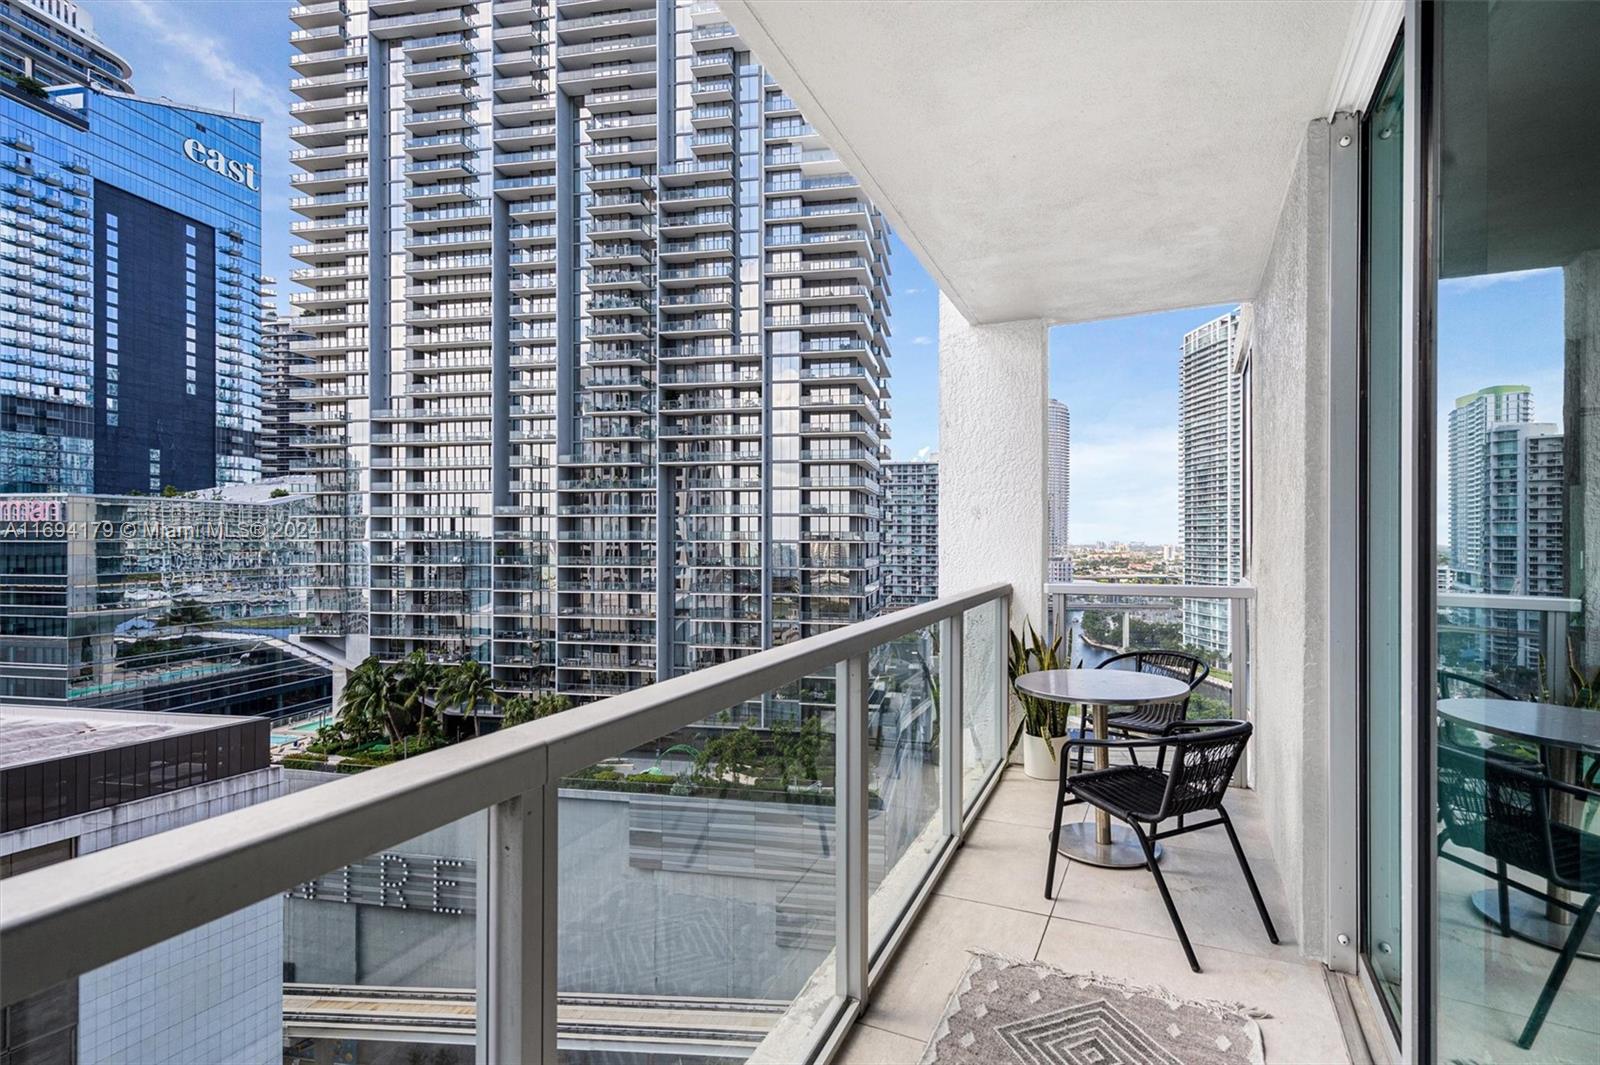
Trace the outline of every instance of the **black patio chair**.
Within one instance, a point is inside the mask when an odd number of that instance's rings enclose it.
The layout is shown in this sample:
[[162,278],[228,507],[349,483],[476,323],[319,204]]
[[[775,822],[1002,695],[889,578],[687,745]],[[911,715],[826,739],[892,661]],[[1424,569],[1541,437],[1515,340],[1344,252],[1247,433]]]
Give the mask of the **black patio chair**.
[[[1497,885],[1500,935],[1509,935],[1509,890],[1513,888],[1576,915],[1564,944],[1517,1042],[1524,1050],[1532,1047],[1600,905],[1600,837],[1553,818],[1550,799],[1559,792],[1585,803],[1600,801],[1600,792],[1550,778],[1542,764],[1510,762],[1479,749],[1441,743],[1438,749],[1438,804],[1443,827],[1438,840],[1438,855],[1493,880]],[[1507,868],[1513,868],[1548,882],[1552,887],[1588,896],[1577,906],[1523,882],[1512,884]],[[1445,848],[1447,843],[1494,859],[1493,871]]]
[[[1192,970],[1202,971],[1154,855],[1155,841],[1221,825],[1226,831],[1270,942],[1280,941],[1223,802],[1231,778],[1254,729],[1247,721],[1174,722],[1162,738],[1141,740],[1068,739],[1060,761],[1060,777],[1050,842],[1045,898],[1051,898],[1063,810],[1081,801],[1127,823],[1135,833]],[[1168,751],[1172,754],[1170,770],[1134,764],[1069,774],[1067,753],[1073,745],[1124,749],[1157,748],[1163,765]],[[1183,824],[1184,817],[1211,811],[1218,816],[1198,824]],[[1162,831],[1159,824],[1176,818],[1179,827]]]
[[[1185,653],[1167,650],[1140,650],[1121,653],[1104,660],[1096,668],[1131,668],[1131,671],[1162,675],[1187,683],[1191,695],[1209,675],[1210,667],[1200,659]],[[1166,735],[1173,725],[1186,721],[1189,699],[1187,695],[1182,699],[1167,703],[1147,704],[1108,717],[1107,730],[1110,735]],[[1091,735],[1088,725],[1088,709],[1085,705],[1080,711],[1079,736]],[[1080,748],[1078,769],[1083,770],[1084,750]],[[1130,755],[1137,763],[1137,756],[1130,750]]]

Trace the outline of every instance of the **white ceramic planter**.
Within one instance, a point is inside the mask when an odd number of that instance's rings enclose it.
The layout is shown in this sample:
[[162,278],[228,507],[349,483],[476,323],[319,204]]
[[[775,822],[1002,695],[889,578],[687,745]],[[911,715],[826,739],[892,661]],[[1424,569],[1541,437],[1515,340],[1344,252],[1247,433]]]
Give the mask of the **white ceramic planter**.
[[1054,781],[1058,779],[1059,772],[1057,760],[1060,756],[1066,737],[1053,737],[1047,742],[1044,738],[1024,732],[1021,739],[1023,760],[1023,770],[1025,775],[1037,779]]

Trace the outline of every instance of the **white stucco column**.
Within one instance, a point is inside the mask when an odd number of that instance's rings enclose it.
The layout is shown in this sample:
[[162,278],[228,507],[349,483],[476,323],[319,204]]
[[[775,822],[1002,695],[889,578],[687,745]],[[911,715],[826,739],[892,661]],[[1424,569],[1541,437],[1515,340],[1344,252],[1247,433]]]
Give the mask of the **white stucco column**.
[[986,325],[970,325],[942,294],[939,312],[940,431],[939,588],[946,595],[1001,580],[1013,584],[1013,624],[1020,626],[1025,616],[1043,631],[1043,589],[1048,537],[1046,502],[1046,408],[1048,393],[1048,352],[1046,323],[1037,319]]

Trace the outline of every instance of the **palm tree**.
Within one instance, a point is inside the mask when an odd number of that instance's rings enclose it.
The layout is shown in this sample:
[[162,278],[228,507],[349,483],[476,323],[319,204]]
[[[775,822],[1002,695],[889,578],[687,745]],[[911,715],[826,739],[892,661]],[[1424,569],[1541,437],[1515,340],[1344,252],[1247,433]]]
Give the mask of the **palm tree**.
[[531,697],[525,694],[518,694],[507,699],[502,706],[502,727],[509,728],[536,719],[536,703]]
[[439,686],[438,703],[441,710],[453,707],[459,708],[463,715],[472,719],[475,736],[481,736],[481,718],[477,711],[483,703],[492,708],[501,704],[503,698],[494,689],[492,676],[479,660],[467,656],[446,671]]
[[424,739],[437,732],[438,724],[435,713],[440,670],[437,664],[429,660],[423,651],[416,649],[389,667],[389,673],[395,692],[391,713],[397,743],[413,730],[418,739]]
[[381,731],[387,731],[392,741],[399,740],[391,710],[395,697],[392,676],[376,656],[370,656],[350,672],[340,699],[339,727],[347,739],[359,741]]

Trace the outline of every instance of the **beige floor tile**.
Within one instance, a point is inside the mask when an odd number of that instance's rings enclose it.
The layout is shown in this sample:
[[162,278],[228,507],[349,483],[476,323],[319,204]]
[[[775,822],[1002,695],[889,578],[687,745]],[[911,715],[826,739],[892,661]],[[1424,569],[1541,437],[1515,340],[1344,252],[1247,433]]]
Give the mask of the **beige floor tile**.
[[1300,1063],[1345,1062],[1349,1060],[1320,966],[1311,963],[1282,961],[1202,946],[1196,948],[1205,972],[1195,975],[1173,940],[1052,917],[1039,949],[1038,960],[1074,972],[1093,971],[1144,984],[1157,984],[1180,996],[1235,1001],[1272,1014],[1261,1021],[1267,1063]]
[[1025,776],[1019,767],[1009,767],[980,814],[980,822],[999,821],[1047,829],[1051,826],[1052,811],[1051,807],[1055,794],[1055,783],[1036,781]]
[[863,1021],[875,1027],[926,1043],[970,960],[969,948],[981,948],[1016,957],[1032,958],[1048,918],[1042,915],[940,895],[930,898],[909,939],[902,946],[884,980],[876,988]]
[[[1192,943],[1294,961],[1301,958],[1288,921],[1288,909],[1276,871],[1267,860],[1253,860],[1251,864],[1282,942],[1275,946],[1268,939],[1231,847],[1220,851],[1195,846],[1187,836],[1169,842],[1159,863],[1175,904]],[[1176,942],[1176,935],[1153,877],[1144,868],[1108,870],[1075,861],[1062,883],[1053,916],[1158,936]]]
[[925,1043],[858,1022],[835,1060],[843,1065],[915,1065],[920,1060]]
[[[1523,1050],[1514,1043],[1526,1022],[1529,1011],[1507,1012],[1475,1004],[1469,1005],[1442,998],[1439,1022],[1440,1061],[1502,1062],[1506,1065],[1593,1065],[1600,1057],[1600,1043],[1594,1034],[1547,1021],[1531,1049]],[[1591,997],[1589,1008],[1593,1011],[1595,998]]]
[[[1020,909],[1046,915],[1050,913],[1054,902],[1043,894],[1048,855],[1048,831],[1035,826],[1017,825],[983,818],[970,832],[936,888],[937,893],[974,901]],[[1065,858],[1058,860],[1054,884],[1059,888],[1069,863]]]
[[[1444,896],[1439,911],[1440,945],[1440,995],[1458,1005],[1447,1008],[1447,1012],[1465,1012],[1480,1005],[1516,1017],[1517,1032],[1536,1002],[1556,962],[1556,951],[1515,938],[1499,936],[1470,906],[1464,897]],[[1600,962],[1581,958],[1574,961],[1551,1008],[1547,1022],[1588,1032],[1595,1048],[1594,1058],[1600,1061]]]

